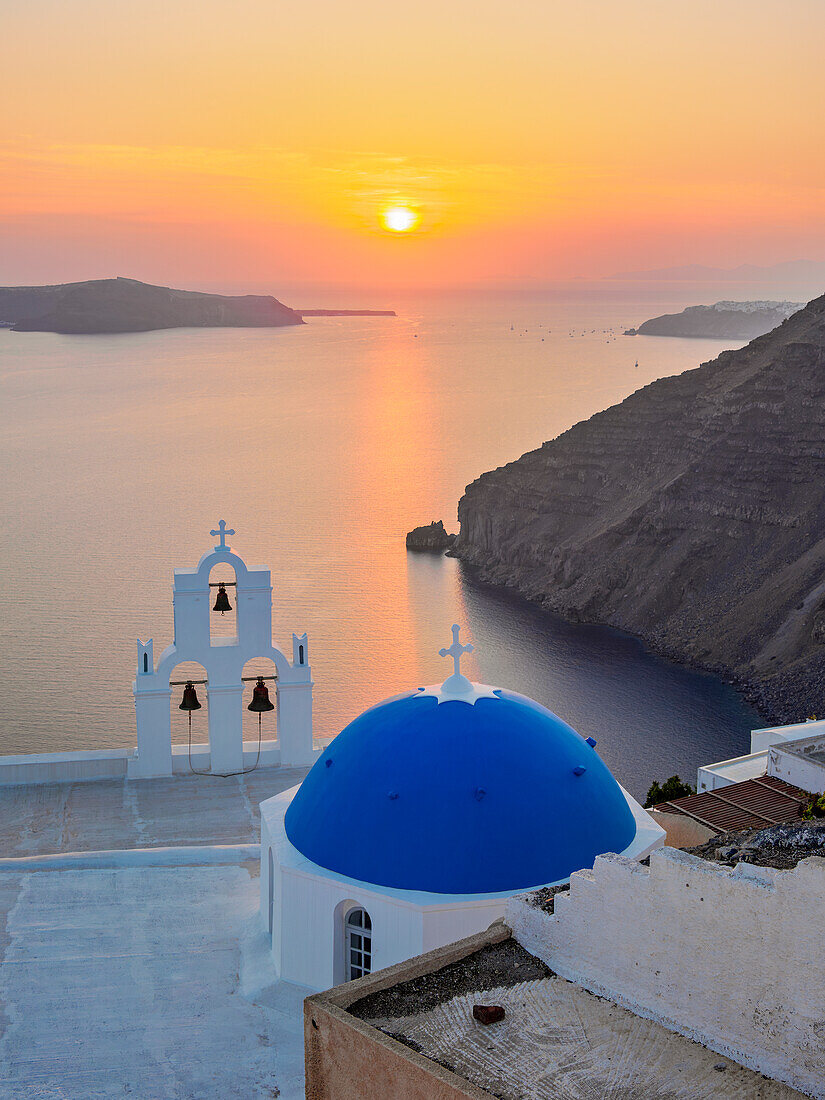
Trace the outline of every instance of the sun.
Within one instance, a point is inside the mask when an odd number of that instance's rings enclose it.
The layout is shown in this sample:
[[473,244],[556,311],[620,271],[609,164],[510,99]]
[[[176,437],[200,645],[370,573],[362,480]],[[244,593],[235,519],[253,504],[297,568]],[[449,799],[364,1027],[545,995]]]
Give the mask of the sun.
[[404,233],[409,232],[415,228],[419,221],[419,214],[409,207],[401,205],[396,205],[383,210],[381,218],[386,229],[395,233]]

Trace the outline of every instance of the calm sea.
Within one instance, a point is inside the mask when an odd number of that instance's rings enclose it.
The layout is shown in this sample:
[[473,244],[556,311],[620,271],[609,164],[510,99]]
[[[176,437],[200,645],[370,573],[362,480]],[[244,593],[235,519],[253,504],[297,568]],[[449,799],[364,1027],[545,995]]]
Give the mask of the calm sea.
[[[756,717],[727,686],[653,658],[635,641],[603,629],[571,626],[504,592],[480,586],[454,559],[407,554],[403,537],[410,527],[439,517],[455,530],[456,505],[465,485],[486,469],[505,463],[654,379],[696,366],[734,343],[621,337],[621,329],[665,310],[667,303],[550,301],[527,297],[455,297],[397,301],[398,318],[313,319],[303,327],[271,330],[178,330],[119,336],[69,337],[0,331],[0,390],[3,406],[2,551],[0,643],[0,753],[132,745],[135,737],[131,690],[138,638],[154,637],[156,656],[171,639],[172,568],[193,565],[213,543],[208,531],[223,517],[237,532],[231,544],[250,564],[272,567],[275,641],[291,653],[291,632],[309,631],[317,734],[332,735],[367,706],[391,694],[444,678],[449,669],[437,652],[457,620],[477,648],[469,662],[472,677],[526,692],[599,741],[600,753],[634,794],[643,796],[650,780],[677,772],[693,779],[697,763],[745,752]],[[175,738],[186,736],[175,708]]]

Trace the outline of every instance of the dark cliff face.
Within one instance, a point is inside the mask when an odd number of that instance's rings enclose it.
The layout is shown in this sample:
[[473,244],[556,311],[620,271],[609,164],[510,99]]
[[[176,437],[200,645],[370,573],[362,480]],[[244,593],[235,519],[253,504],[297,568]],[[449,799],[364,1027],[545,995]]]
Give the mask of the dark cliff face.
[[432,522],[428,525],[418,527],[406,534],[406,549],[443,552],[454,544],[456,536],[447,532],[442,520]]
[[271,296],[229,296],[171,289],[122,278],[50,286],[0,288],[0,320],[13,322],[16,331],[47,331],[70,334],[84,334],[129,332],[178,327],[268,327],[303,323],[300,315]]
[[654,383],[507,466],[484,475],[468,487],[459,505],[460,532],[454,553],[479,566],[486,579],[515,586],[526,595],[570,616],[610,624],[641,636],[674,658],[733,675],[747,683],[764,713],[783,720],[825,710],[825,584],[825,297],[814,301],[770,333],[695,370]]

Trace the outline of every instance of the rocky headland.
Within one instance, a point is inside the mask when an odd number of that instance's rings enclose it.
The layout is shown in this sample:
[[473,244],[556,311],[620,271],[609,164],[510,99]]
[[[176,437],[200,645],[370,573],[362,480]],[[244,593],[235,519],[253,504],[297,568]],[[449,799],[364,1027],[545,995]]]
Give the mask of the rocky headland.
[[700,305],[688,307],[679,314],[666,314],[643,322],[638,328],[626,330],[625,335],[651,335],[690,338],[711,338],[735,340],[751,340],[770,331],[802,307],[802,303],[767,301],[739,302],[730,301],[721,301],[711,305]]
[[419,550],[433,552],[443,552],[453,546],[457,536],[446,531],[443,521],[439,520],[423,526],[418,527],[409,532],[406,537],[406,549]]
[[714,672],[738,683],[767,719],[786,722],[825,711],[825,299],[814,300],[768,334],[681,375],[656,381],[514,462],[484,475],[468,486],[459,504],[460,531],[452,553],[477,566],[484,579],[513,587],[570,619],[605,623],[644,638],[654,649],[679,661]]
[[227,296],[160,287],[125,278],[115,278],[46,286],[0,288],[0,321],[16,331],[44,331],[67,334],[93,334],[134,332],[181,327],[268,327],[303,324],[301,315],[273,297],[265,295]]

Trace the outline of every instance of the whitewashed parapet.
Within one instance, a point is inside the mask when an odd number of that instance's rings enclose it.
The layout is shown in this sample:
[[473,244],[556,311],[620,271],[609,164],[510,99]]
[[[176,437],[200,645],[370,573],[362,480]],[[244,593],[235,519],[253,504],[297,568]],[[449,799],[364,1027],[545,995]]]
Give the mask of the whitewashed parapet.
[[127,775],[128,755],[127,749],[112,749],[0,756],[0,787],[21,785],[78,782],[113,779],[121,779]]
[[811,737],[772,746],[768,751],[768,774],[806,791],[819,794],[825,791],[825,735],[820,734]]
[[731,869],[667,847],[652,853],[649,869],[617,855],[597,857],[593,870],[572,875],[569,892],[555,896],[552,915],[530,903],[530,895],[510,899],[505,919],[519,943],[550,966],[556,973],[766,1075],[818,1098],[825,1098],[825,950],[825,858],[809,857],[792,870],[781,871],[742,863]]

